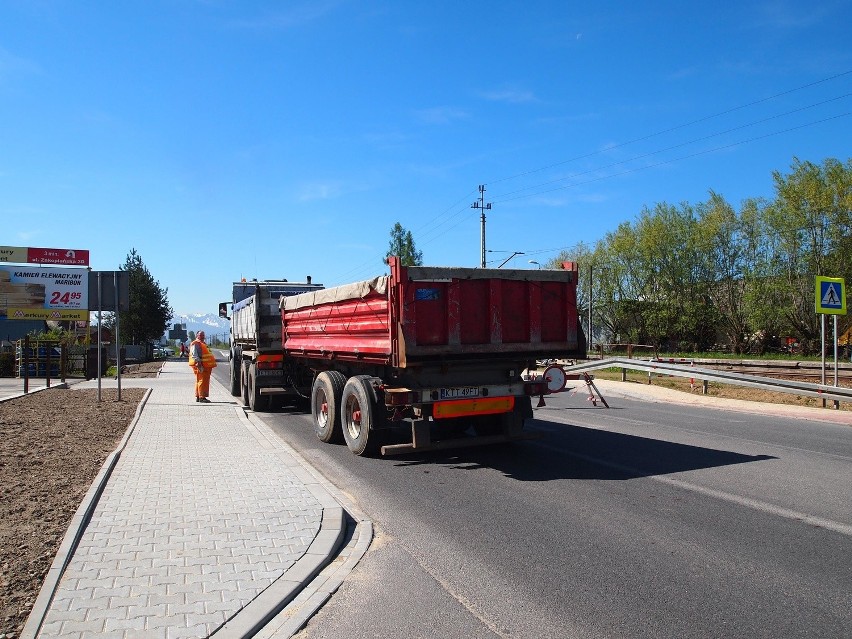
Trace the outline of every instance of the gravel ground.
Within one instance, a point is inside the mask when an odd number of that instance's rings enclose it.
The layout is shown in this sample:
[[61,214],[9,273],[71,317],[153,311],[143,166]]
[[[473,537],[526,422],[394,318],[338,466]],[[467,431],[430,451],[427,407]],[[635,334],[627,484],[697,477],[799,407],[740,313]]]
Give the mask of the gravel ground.
[[[118,401],[115,389],[101,389],[102,402],[97,403],[97,389],[76,390],[52,388],[0,403],[0,639],[9,639],[19,636],[72,517],[109,454],[113,452],[129,426],[146,391],[140,388],[122,388],[122,401]],[[128,368],[122,375],[132,377],[146,377],[156,373],[163,363],[156,362]]]

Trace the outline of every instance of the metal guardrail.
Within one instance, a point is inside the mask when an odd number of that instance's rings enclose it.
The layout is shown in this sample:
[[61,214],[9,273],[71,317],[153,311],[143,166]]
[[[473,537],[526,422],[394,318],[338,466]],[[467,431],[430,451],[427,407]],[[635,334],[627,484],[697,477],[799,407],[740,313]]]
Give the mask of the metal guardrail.
[[836,401],[852,402],[852,388],[789,380],[775,379],[672,363],[622,358],[608,358],[564,367],[565,373],[579,373],[606,368],[620,368],[643,371],[742,386]]

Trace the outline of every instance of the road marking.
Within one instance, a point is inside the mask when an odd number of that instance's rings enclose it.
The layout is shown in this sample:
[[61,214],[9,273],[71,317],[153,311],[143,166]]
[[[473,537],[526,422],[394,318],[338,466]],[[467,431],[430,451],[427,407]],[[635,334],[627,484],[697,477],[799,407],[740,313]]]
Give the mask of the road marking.
[[852,525],[842,523],[784,508],[756,500],[709,488],[674,478],[651,474],[641,469],[606,461],[601,459],[569,451],[537,441],[537,445],[546,447],[583,461],[613,469],[626,474],[644,477],[682,489],[732,503],[765,513],[794,521],[798,521],[852,537]]
[[[617,416],[607,415],[608,420],[612,422],[618,422],[628,425],[639,427],[653,426],[659,428],[666,428],[674,431],[725,439],[767,447],[800,452],[845,461],[851,461],[852,457],[810,449],[751,439],[728,434],[689,428],[675,425],[655,423]],[[583,427],[610,433],[634,435],[633,433],[621,433],[620,431],[604,429],[594,423],[580,419],[575,419],[572,414],[571,421],[558,421],[558,423]]]

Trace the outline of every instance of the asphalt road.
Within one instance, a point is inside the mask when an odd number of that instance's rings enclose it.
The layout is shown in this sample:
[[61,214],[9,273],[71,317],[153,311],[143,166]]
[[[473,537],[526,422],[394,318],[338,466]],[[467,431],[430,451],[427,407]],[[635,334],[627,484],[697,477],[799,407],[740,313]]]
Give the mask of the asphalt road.
[[852,637],[852,428],[843,425],[607,397],[611,408],[592,407],[584,396],[565,393],[536,411],[535,427],[545,435],[539,440],[511,445],[377,459],[354,457],[345,447],[322,444],[312,434],[310,416],[293,410],[264,415],[268,424],[371,516],[378,534],[372,548],[336,594],[297,636],[302,637]]

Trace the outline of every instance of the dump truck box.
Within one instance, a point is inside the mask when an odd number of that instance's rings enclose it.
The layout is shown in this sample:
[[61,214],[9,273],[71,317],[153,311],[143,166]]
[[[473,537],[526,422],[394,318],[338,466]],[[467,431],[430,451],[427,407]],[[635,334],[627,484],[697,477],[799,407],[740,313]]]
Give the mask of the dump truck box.
[[281,299],[284,350],[286,354],[323,360],[369,363],[405,369],[442,363],[447,365],[488,360],[509,360],[523,364],[541,358],[572,358],[585,356],[585,340],[579,327],[576,294],[577,272],[564,270],[514,270],[438,267],[404,267],[392,258],[390,275]]

